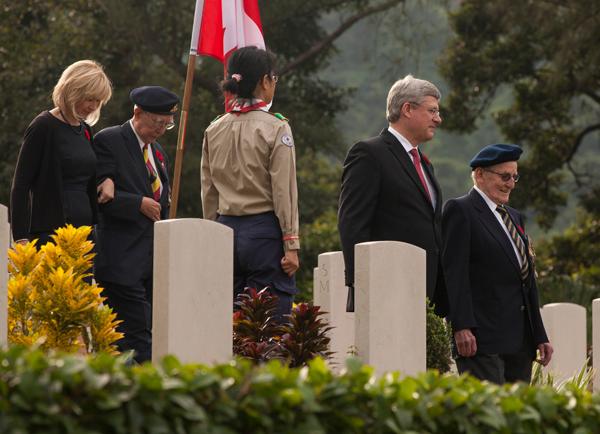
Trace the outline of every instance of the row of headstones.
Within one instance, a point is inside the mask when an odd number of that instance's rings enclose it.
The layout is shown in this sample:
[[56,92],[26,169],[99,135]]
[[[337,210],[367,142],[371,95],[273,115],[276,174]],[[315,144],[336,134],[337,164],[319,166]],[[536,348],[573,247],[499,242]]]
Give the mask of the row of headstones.
[[[227,227],[210,221],[198,219],[181,219],[155,223],[154,293],[153,304],[153,359],[169,353],[176,354],[181,360],[208,363],[230,360],[232,352],[233,232]],[[338,360],[351,348],[365,362],[374,366],[379,373],[400,369],[407,374],[415,374],[425,369],[426,350],[425,344],[425,252],[421,249],[407,244],[394,242],[363,243],[356,247],[356,312],[348,325],[335,323],[336,319],[342,316],[338,308],[345,307],[346,298],[326,297],[321,290],[315,303],[330,313],[337,330],[332,335],[333,350],[338,351]],[[350,339],[338,332],[347,328],[352,330]],[[343,263],[335,271],[339,277],[343,271]],[[335,282],[343,283],[343,278],[337,278]]]
[[[326,317],[333,328],[330,332],[331,349],[334,353],[332,366],[343,366],[345,357],[350,353],[355,353],[359,344],[359,312],[353,313],[346,312],[345,303],[348,289],[344,286],[344,260],[341,252],[330,252],[319,255],[318,266],[314,271],[314,296],[315,304],[320,306],[328,313]],[[554,303],[544,305],[541,312],[547,333],[555,351],[551,362],[542,372],[551,374],[558,383],[578,373],[586,366],[587,356],[586,333],[586,311],[584,307],[570,303]],[[425,310],[424,302],[420,300],[417,307],[410,298],[415,295],[410,292],[404,292],[394,299],[384,299],[385,316],[381,315],[379,319],[390,327],[399,327],[395,317],[403,312],[395,311],[394,306],[386,306],[385,303],[401,305],[408,303],[420,312]],[[409,267],[405,276],[390,275],[387,269],[381,270],[382,274],[391,277],[381,282],[386,287],[385,292],[402,292],[401,283],[407,277],[420,271]],[[600,298],[593,301],[593,348],[600,348]],[[409,258],[413,249],[404,249],[404,257],[393,265],[401,264]],[[593,352],[593,366],[600,366],[600,352]],[[393,369],[409,372],[399,359]],[[600,390],[600,374],[594,377],[594,390]],[[357,297],[357,302],[367,295],[362,290]],[[408,312],[407,321],[412,321],[415,312]],[[425,362],[422,358],[417,365],[422,367]],[[404,333],[406,330],[395,328],[396,332]],[[415,333],[414,327],[409,327],[408,332]],[[389,253],[381,251],[384,256]],[[402,346],[406,349],[411,346]],[[407,339],[404,344],[411,341]]]
[[[347,289],[344,283],[344,265],[342,252],[330,252],[319,255],[318,266],[314,271],[314,302],[326,312],[326,317],[333,328],[330,332],[331,349],[334,353],[331,364],[334,369],[342,369],[346,356],[353,354],[372,366],[380,373],[398,370],[407,376],[426,370],[425,251],[405,243],[387,241],[358,244],[355,251],[355,313],[346,312]],[[153,338],[153,357],[158,358],[166,354],[175,354],[185,361],[209,363],[228,361],[231,357],[232,339],[231,290],[233,283],[233,232],[225,226],[201,219],[179,219],[155,224],[155,268]],[[585,367],[587,356],[585,308],[571,303],[546,304],[541,310],[546,330],[555,350],[552,362],[544,371],[552,373],[558,382],[580,372]],[[593,302],[593,346],[600,349],[600,298]],[[600,352],[596,352],[592,365],[600,367]],[[594,378],[594,388],[600,391],[600,374]]]
[[[411,375],[425,370],[426,351],[425,304],[425,251],[405,243],[384,241],[356,245],[355,288],[355,313],[345,312],[347,290],[344,284],[344,264],[341,252],[319,254],[318,266],[314,271],[314,302],[327,312],[326,318],[334,328],[330,331],[333,369],[341,368],[348,354],[354,354],[381,373],[396,370]],[[202,219],[178,219],[158,222],[155,226],[153,337],[153,358],[157,359],[167,354],[174,354],[185,362],[211,363],[229,361],[232,353],[233,231],[223,225]],[[557,303],[543,306],[542,313],[547,332],[556,352],[548,369],[562,379],[582,370],[586,359],[586,317],[584,308],[570,303]],[[0,273],[0,343],[7,342],[7,273]],[[10,239],[6,206],[0,206],[0,245],[0,251],[8,251]],[[600,299],[593,301],[593,347],[600,348]],[[0,255],[0,269],[7,269],[7,255]],[[600,352],[595,352],[593,366],[600,366]],[[600,390],[600,374],[594,379],[594,389]]]

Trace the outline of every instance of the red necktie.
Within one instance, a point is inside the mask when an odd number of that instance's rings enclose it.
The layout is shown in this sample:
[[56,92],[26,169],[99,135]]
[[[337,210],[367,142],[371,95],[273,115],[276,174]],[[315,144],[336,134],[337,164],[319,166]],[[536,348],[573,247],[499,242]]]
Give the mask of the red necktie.
[[426,182],[424,173],[423,172],[421,163],[420,156],[416,148],[412,148],[409,152],[413,158],[413,163],[429,200],[431,203],[431,196]]

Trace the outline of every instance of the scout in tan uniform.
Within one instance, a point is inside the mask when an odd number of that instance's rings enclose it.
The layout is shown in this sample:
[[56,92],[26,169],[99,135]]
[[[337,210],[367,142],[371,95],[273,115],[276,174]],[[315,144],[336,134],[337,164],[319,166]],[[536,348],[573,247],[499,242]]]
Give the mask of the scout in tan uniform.
[[233,53],[228,64],[229,78],[221,83],[225,94],[232,97],[227,114],[214,121],[205,132],[201,169],[203,213],[205,218],[217,221],[234,229],[234,295],[241,293],[245,287],[263,288],[268,286],[279,299],[279,315],[289,314],[296,289],[294,275],[299,266],[298,251],[300,244],[298,233],[299,226],[294,141],[286,118],[267,112],[273,98],[278,77],[274,74],[274,56],[269,52],[253,47],[245,47]]

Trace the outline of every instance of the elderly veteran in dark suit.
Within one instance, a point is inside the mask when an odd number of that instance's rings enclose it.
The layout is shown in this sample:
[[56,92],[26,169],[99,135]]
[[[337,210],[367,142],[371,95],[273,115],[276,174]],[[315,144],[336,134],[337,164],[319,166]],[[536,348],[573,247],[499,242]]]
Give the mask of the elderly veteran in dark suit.
[[538,292],[529,241],[524,231],[523,218],[517,210],[507,206],[510,194],[519,179],[517,162],[522,152],[519,146],[507,144],[496,144],[484,147],[470,162],[474,187],[467,195],[448,201],[444,207],[443,220],[444,248],[442,258],[449,299],[449,320],[452,326],[457,353],[456,363],[460,373],[468,372],[479,378],[500,384],[507,382],[530,381],[532,364],[538,349],[540,355],[539,362],[545,366],[550,362],[553,351],[546,334],[539,309]]
[[118,329],[124,333],[124,338],[117,343],[121,351],[134,350],[134,360],[140,362],[151,360],[152,285],[153,281],[153,223],[167,218],[170,199],[167,156],[157,139],[174,126],[174,119],[179,101],[178,96],[167,89],[157,86],[146,86],[131,90],[130,99],[134,105],[132,118],[122,125],[105,128],[94,137],[94,147],[98,161],[97,170],[99,183],[106,177],[114,180],[115,196],[112,201],[100,206],[99,221],[97,228],[98,250],[95,273],[96,279],[104,289],[103,295],[107,297],[107,302],[115,311],[119,320],[123,320]]
[[430,82],[408,75],[392,85],[387,98],[387,118],[389,125],[378,136],[357,142],[350,150],[344,162],[338,217],[338,224],[344,256],[346,284],[349,288],[349,300],[347,310],[353,310],[354,260],[354,248],[357,243],[388,240],[410,243],[426,250],[426,293],[430,300],[435,301],[437,313],[444,314],[447,303],[440,261],[442,242],[441,225],[442,194],[431,163],[421,150],[422,145],[433,138],[436,130],[442,121],[439,110],[440,91]]

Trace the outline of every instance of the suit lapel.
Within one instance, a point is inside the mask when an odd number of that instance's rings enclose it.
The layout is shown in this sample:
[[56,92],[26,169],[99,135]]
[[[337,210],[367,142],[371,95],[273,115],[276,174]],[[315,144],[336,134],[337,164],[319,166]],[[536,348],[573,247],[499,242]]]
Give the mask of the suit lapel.
[[[436,202],[435,207],[436,211],[442,209],[442,199],[441,188],[437,180],[434,175],[433,166],[428,161],[424,165],[426,173],[433,186],[435,190],[436,196]],[[423,162],[423,157],[422,160]]]
[[520,266],[513,247],[512,244],[504,230],[480,194],[474,189],[472,189],[469,194],[470,200],[474,207],[478,212],[479,217],[485,227],[501,246],[518,273],[520,274]]
[[433,207],[431,206],[431,202],[422,184],[410,157],[404,149],[401,143],[385,128],[381,133],[381,137],[388,146],[389,149],[404,170],[420,192],[423,198],[427,203],[431,209],[433,214]]
[[130,154],[133,163],[134,173],[136,174],[139,181],[148,196],[151,196],[151,189],[149,181],[148,174],[143,155],[137,138],[128,120],[121,128],[124,138],[126,147]]

